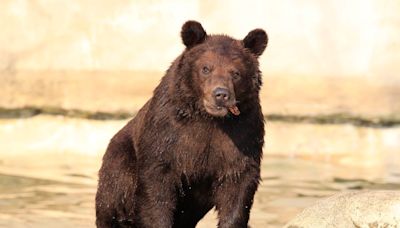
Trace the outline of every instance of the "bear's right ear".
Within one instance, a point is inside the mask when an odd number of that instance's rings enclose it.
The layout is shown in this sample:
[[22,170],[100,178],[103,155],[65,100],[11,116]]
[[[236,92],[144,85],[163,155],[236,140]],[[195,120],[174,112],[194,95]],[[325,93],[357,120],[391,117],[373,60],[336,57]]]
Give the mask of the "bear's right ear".
[[187,48],[190,48],[198,44],[202,43],[205,39],[207,35],[205,31],[200,23],[196,21],[187,21],[182,27],[181,34],[182,40],[184,44]]
[[243,40],[244,47],[248,49],[254,54],[258,57],[263,53],[267,45],[268,41],[268,36],[266,32],[262,29],[255,29],[251,31],[250,31],[246,37]]

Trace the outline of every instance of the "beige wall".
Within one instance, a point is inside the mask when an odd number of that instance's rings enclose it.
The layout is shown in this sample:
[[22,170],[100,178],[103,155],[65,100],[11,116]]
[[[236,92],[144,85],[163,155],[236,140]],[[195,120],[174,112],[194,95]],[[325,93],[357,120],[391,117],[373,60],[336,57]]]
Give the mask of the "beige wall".
[[[264,95],[280,102],[269,106],[276,107],[273,111],[294,113],[301,108],[313,113],[315,107],[325,106],[325,112],[345,112],[349,109],[358,110],[357,104],[364,102],[362,96],[354,100],[354,89],[346,83],[344,88],[341,80],[349,78],[357,84],[357,80],[363,81],[368,77],[368,82],[357,86],[362,88],[355,91],[363,91],[371,97],[370,89],[363,86],[374,85],[372,97],[383,96],[374,101],[372,112],[379,109],[381,99],[389,113],[400,108],[400,103],[394,99],[398,94],[396,85],[400,86],[400,0],[296,0],[257,0],[237,1],[223,0],[219,1],[207,0],[108,0],[104,1],[92,0],[1,0],[0,5],[0,75],[2,82],[0,86],[0,106],[46,105],[85,109],[92,106],[96,109],[108,109],[103,103],[97,105],[93,98],[109,103],[109,96],[125,101],[113,104],[115,108],[126,109],[132,107],[127,98],[141,93],[146,100],[171,61],[183,50],[179,35],[180,28],[183,22],[189,19],[198,19],[209,33],[225,33],[241,39],[252,29],[259,27],[266,29],[270,37],[269,47],[261,58],[261,65],[264,72],[267,91]],[[314,82],[314,78],[338,78],[331,87],[330,79]],[[323,103],[326,96],[335,97],[336,103]],[[113,94],[117,87],[118,83],[124,85],[124,89]],[[144,90],[137,82],[146,84],[145,75],[150,75]],[[391,86],[389,92],[383,87],[379,87],[381,83]],[[98,94],[106,86],[110,94]],[[148,72],[121,74],[120,72]],[[274,75],[283,79],[273,80]],[[290,93],[294,89],[298,92],[294,95]],[[321,88],[330,88],[324,92]],[[301,94],[306,89],[306,96]],[[141,101],[135,104],[140,107]]]
[[270,45],[266,53],[262,58],[263,68],[272,73],[302,75],[306,74],[327,75],[398,76],[400,60],[400,2],[396,0],[336,0],[322,1],[316,0],[282,1],[266,0],[232,1],[228,0],[217,1],[183,0],[137,0],[133,1],[121,0],[98,1],[94,0],[71,1],[55,0],[2,0],[0,4],[0,25],[2,32],[0,38],[0,69],[109,69],[154,70],[163,71],[182,49],[179,36],[180,25],[187,19],[199,19],[210,33],[227,33],[239,38],[244,37],[248,31],[256,27],[266,28],[270,36]]

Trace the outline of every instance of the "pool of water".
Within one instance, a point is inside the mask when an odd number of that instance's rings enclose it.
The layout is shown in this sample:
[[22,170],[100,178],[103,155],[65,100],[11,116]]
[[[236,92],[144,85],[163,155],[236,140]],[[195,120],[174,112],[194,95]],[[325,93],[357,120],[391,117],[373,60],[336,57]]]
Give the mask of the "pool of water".
[[[0,121],[0,227],[94,227],[94,199],[97,181],[97,171],[100,165],[102,155],[109,138],[127,121],[93,121],[43,116],[32,118]],[[256,195],[250,223],[254,227],[280,227],[292,218],[304,208],[315,203],[319,199],[344,190],[378,189],[400,189],[400,157],[399,152],[400,128],[380,129],[362,128],[344,125],[325,126],[302,124],[268,123],[264,158],[262,164],[262,182]],[[212,211],[201,222],[198,227],[216,227],[216,213]]]

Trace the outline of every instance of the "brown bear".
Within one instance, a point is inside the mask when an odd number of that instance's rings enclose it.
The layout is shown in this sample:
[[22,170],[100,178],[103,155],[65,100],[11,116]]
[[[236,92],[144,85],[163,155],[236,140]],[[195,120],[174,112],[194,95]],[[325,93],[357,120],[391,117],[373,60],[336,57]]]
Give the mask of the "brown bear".
[[264,139],[264,120],[260,105],[259,95],[261,80],[258,59],[266,47],[268,40],[266,32],[261,29],[252,30],[243,40],[237,40],[225,35],[207,35],[200,22],[188,21],[182,26],[181,37],[186,47],[182,54],[174,61],[154,91],[152,98],[142,107],[135,117],[112,138],[103,159],[96,197],[96,227],[151,227],[158,228],[181,227],[187,228],[194,227],[205,214],[214,207],[218,213],[218,227],[247,227],[252,202],[260,180],[260,164]]

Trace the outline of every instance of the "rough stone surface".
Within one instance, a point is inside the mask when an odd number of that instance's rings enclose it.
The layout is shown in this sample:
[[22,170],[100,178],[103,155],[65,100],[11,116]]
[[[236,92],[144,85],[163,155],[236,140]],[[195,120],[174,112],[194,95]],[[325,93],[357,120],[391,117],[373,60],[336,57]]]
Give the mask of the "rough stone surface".
[[[0,82],[0,108],[12,108],[35,107],[40,108],[53,107],[67,109],[74,109],[95,112],[136,112],[151,96],[153,90],[162,76],[162,72],[118,71],[70,71],[19,71],[14,74],[3,75],[0,71],[1,84]],[[347,78],[309,77],[305,81],[303,77],[277,77],[264,73],[263,78],[264,84],[260,96],[264,114],[300,115],[313,116],[342,113],[346,113],[357,116],[372,118],[390,118],[398,116],[400,112],[400,85],[390,83],[372,79]]]
[[0,71],[14,72],[24,69],[61,69],[146,70],[150,69],[162,71],[169,65],[171,60],[183,49],[175,42],[177,35],[173,32],[180,28],[181,23],[188,19],[201,20],[212,31],[218,31],[238,37],[244,36],[250,28],[259,27],[272,31],[271,37],[273,41],[269,47],[269,54],[261,58],[262,65],[270,72],[299,77],[306,75],[361,76],[370,76],[382,80],[386,77],[392,78],[398,75],[400,56],[400,33],[398,29],[400,18],[400,2],[392,0],[379,0],[347,1],[345,5],[340,1],[292,1],[256,0],[244,5],[242,1],[220,0],[222,1],[199,0],[187,1],[183,0],[155,1],[138,0],[134,1],[119,0],[96,2],[98,1],[65,1],[43,0],[39,1],[15,0],[2,0],[0,4],[0,25],[2,32],[0,39]]
[[310,227],[314,228],[319,227],[358,227],[362,228],[395,227],[400,227],[400,191],[356,191],[354,192],[349,192],[341,193],[320,201],[315,205],[306,209],[285,226],[287,228],[306,228]]
[[[289,1],[257,0],[250,4],[245,4],[241,1],[222,0],[217,2],[208,0],[130,1],[123,0],[103,1],[99,4],[95,1],[52,1],[2,0],[0,4],[0,25],[2,32],[0,39],[0,108],[10,108],[30,106],[39,107],[56,107],[89,111],[137,111],[151,96],[153,90],[171,61],[183,48],[176,40],[178,34],[174,33],[186,19],[197,19],[203,21],[211,30],[242,37],[251,28],[260,27],[272,32],[268,53],[260,58],[265,83],[261,96],[265,113],[278,113],[296,115],[314,115],[345,112],[357,115],[386,116],[400,113],[400,82],[399,78],[400,46],[400,1],[382,0],[349,1],[344,4],[340,1]],[[240,10],[242,17],[236,16]]]

